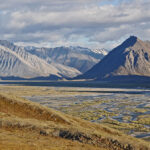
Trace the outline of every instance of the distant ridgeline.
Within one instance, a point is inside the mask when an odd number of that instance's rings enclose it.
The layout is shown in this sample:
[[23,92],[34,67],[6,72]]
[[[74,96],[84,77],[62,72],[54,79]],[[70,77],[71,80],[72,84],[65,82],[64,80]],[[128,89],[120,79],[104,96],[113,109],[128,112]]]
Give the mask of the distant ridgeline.
[[67,47],[47,48],[25,47],[17,46],[7,41],[1,40],[0,43],[0,77],[2,77],[2,79],[29,79],[56,80],[66,78],[71,78],[81,74],[87,71],[102,59],[107,53],[105,50],[91,50],[87,48],[77,47]]

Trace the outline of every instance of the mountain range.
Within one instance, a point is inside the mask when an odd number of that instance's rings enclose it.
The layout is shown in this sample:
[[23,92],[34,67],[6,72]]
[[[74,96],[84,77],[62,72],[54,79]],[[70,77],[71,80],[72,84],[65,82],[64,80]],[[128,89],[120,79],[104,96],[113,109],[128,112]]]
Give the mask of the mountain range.
[[97,63],[106,55],[107,55],[107,51],[102,49],[92,50],[90,49],[77,46],[78,47],[69,46],[71,47],[65,47],[47,48],[25,47],[26,51],[41,58],[42,59],[46,60],[46,62],[50,64],[50,63],[55,62],[62,64],[66,66],[72,67],[77,69],[78,70],[82,73],[83,73],[89,70],[90,69]]
[[0,75],[1,79],[18,79],[22,78],[27,79],[34,79],[41,80],[39,79],[56,80],[65,78],[66,79],[70,78],[79,79],[102,80],[126,78],[139,79],[139,77],[145,78],[150,77],[150,41],[143,41],[135,36],[131,36],[121,44],[108,53],[105,49],[96,49],[92,50],[88,48],[84,48],[79,46],[75,47],[72,46],[68,47],[42,48],[17,46],[7,41],[1,40],[0,43],[0,71],[1,69]]
[[122,44],[115,48],[106,56],[98,63],[88,71],[82,75],[78,76],[78,78],[101,80],[112,78],[126,77],[133,76],[140,76],[145,77],[150,76],[150,42],[147,41],[145,42],[134,36],[130,36],[127,40],[125,40]]
[[94,52],[91,50],[86,48],[76,47],[72,47],[44,48],[28,47],[18,46],[14,45],[14,44],[4,40],[0,40],[0,71],[1,69],[0,76],[3,78],[9,78],[7,77],[14,79],[20,78],[31,79],[44,79],[42,78],[54,80],[55,79],[69,78],[74,77],[81,74],[89,69],[99,61],[104,55],[99,53]]

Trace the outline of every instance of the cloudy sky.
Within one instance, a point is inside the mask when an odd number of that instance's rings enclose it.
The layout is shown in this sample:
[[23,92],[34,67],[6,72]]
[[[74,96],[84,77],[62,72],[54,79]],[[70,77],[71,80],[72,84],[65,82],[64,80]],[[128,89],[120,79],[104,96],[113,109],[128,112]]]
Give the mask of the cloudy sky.
[[91,48],[104,48],[111,49],[131,35],[135,35],[144,40],[150,40],[150,0],[0,0],[0,35],[1,39],[5,39],[16,43],[25,45],[46,46],[52,47],[59,46],[67,46],[71,45],[73,46],[78,45]]

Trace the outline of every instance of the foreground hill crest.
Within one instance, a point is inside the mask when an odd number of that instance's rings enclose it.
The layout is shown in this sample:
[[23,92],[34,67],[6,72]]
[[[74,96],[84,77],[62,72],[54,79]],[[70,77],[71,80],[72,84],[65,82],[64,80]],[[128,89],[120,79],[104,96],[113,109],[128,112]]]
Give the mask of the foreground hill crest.
[[68,149],[74,150],[78,149],[85,150],[149,150],[149,144],[139,139],[134,138],[126,135],[118,131],[99,124],[88,122],[75,117],[70,116],[48,108],[40,105],[12,95],[8,96],[9,95],[0,94],[0,149],[7,150],[10,146],[10,149],[21,150],[19,149],[28,150],[32,149],[35,150],[39,149],[41,150],[46,149],[50,149],[61,150],[59,149],[70,150]]

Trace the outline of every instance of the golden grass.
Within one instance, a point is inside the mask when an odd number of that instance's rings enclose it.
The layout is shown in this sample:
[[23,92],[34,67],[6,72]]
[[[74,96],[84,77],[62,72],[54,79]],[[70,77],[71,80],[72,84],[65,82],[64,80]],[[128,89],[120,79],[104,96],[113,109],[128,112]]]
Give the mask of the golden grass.
[[[52,87],[46,87],[38,86],[40,87],[28,86],[12,86],[7,85],[3,86],[0,86],[0,93],[3,93],[9,95],[26,96],[32,96],[37,95],[35,96],[48,95],[76,95],[81,94],[81,92],[77,90],[78,88],[76,90],[73,88],[62,88],[56,87],[58,88]],[[86,90],[84,93],[83,91],[82,94],[87,94]],[[82,87],[81,89],[83,90]]]
[[30,102],[20,98],[21,99],[17,99],[17,97],[13,96],[14,95],[9,96],[8,95],[6,99],[6,95],[2,94],[4,95],[0,95],[0,111],[8,114],[12,114],[18,116],[18,117],[27,118],[32,118],[40,120],[51,121],[59,122],[69,124],[68,118],[64,116],[60,113],[47,108],[47,107],[42,106],[36,103]]
[[61,113],[40,105],[26,100],[12,95],[8,96],[7,94],[0,94],[0,149],[12,149],[19,150],[23,149],[27,150],[38,149],[44,150],[51,149],[71,150],[76,149],[78,150],[83,149],[88,150],[96,149],[125,150],[129,150],[133,149],[138,150],[148,150],[150,145],[146,142],[126,135],[118,131],[99,124],[93,123],[74,117]]
[[55,137],[51,137],[41,136],[39,134],[24,132],[20,133],[20,131],[15,131],[0,130],[0,150],[105,150],[105,149],[92,146],[92,145],[80,143],[78,142],[64,139]]

